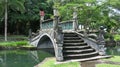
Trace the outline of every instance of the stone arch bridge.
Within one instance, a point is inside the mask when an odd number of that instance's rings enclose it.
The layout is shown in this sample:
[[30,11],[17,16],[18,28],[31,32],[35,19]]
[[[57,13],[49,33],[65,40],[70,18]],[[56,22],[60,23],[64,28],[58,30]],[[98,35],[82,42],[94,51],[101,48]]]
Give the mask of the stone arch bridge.
[[108,57],[110,57],[106,55],[105,50],[104,44],[105,44],[103,36],[103,29],[102,27],[99,31],[99,35],[93,36],[89,36],[92,34],[86,34],[89,32],[84,32],[79,29],[78,26],[79,26],[78,22],[76,18],[72,18],[74,19],[72,20],[61,22],[59,22],[59,17],[57,16],[56,15],[54,19],[52,19],[41,21],[40,26],[40,31],[35,35],[34,36],[30,35],[30,44],[38,48],[54,48],[56,59],[58,62],[62,62],[77,61],[84,61],[98,59]]
[[54,48],[55,54],[57,61],[83,61],[97,59],[107,57],[105,54],[105,52],[104,47],[100,48],[102,47],[99,47],[104,45],[102,44],[98,45],[98,44],[95,38],[94,39],[89,37],[89,36],[83,34],[83,32],[79,30],[75,30],[73,27],[73,20],[64,22],[61,22],[60,26],[62,27],[57,27],[60,29],[55,28],[54,30],[53,20],[51,19],[49,20],[47,20],[42,23],[42,28],[41,28],[42,30],[37,33],[39,34],[35,36],[30,39],[30,43],[34,46],[40,48]]

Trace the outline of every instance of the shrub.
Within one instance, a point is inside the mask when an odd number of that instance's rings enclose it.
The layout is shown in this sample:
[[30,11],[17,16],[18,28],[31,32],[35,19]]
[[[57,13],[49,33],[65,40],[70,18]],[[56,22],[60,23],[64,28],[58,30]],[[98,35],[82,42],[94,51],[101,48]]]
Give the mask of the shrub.
[[118,35],[114,35],[115,42],[116,41],[120,41],[120,35],[116,34]]

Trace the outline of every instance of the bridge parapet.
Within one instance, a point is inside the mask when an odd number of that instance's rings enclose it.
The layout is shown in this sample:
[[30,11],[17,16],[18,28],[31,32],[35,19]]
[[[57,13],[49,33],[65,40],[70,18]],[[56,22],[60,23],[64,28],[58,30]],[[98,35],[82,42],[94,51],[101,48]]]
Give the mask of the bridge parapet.
[[[59,26],[63,29],[61,30],[73,30],[73,20],[71,20],[67,21],[59,22]],[[52,19],[42,22],[42,29],[45,29],[43,30],[48,29],[53,29],[53,20]]]
[[49,19],[44,21],[43,20],[41,27],[41,29],[45,29],[43,30],[48,29],[53,29],[53,19]]
[[61,26],[63,30],[73,30],[73,20],[68,20],[70,21],[64,21],[60,23]]

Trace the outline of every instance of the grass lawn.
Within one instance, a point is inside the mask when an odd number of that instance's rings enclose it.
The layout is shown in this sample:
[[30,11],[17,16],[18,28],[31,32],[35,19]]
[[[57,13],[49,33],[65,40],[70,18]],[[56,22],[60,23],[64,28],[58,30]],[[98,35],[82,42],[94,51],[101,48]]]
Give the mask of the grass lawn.
[[[120,65],[107,64],[97,64],[97,67],[120,67]],[[120,56],[113,56],[112,58],[104,59],[102,60],[106,60],[116,62],[120,62]]]
[[[73,62],[61,64],[55,64],[56,61],[55,58],[48,58],[48,59],[43,62],[43,63],[38,66],[41,67],[80,67],[80,66],[79,62]],[[120,65],[106,64],[97,64],[97,67],[120,67]],[[116,62],[120,62],[120,56],[114,56],[114,57],[106,59],[101,59],[103,60],[107,60]]]
[[9,42],[0,42],[0,46],[7,47],[13,47],[20,46],[24,46],[28,45],[28,41],[11,41]]
[[102,60],[107,60],[115,62],[120,62],[120,56],[113,56],[112,58],[104,59]]
[[40,67],[79,67],[79,62],[73,62],[61,64],[55,64],[56,61],[55,58],[51,58],[47,59],[44,63],[39,66]]
[[120,67],[120,65],[116,65],[108,64],[97,64],[97,67]]

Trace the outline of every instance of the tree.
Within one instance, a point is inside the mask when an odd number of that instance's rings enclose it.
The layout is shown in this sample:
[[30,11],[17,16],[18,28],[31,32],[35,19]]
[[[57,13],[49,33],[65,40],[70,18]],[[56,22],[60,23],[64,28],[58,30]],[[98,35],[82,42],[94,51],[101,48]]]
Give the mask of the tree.
[[[56,0],[53,2],[53,0],[49,0],[50,4],[52,1],[54,4],[55,5],[60,6],[58,7],[60,12],[61,18],[63,20],[70,20],[70,17],[72,20],[72,17],[73,7],[77,7],[78,9],[78,17],[79,23],[84,25],[86,27],[97,29],[102,25],[103,26],[107,27],[109,32],[110,32],[110,31],[114,26],[114,28],[118,27],[118,22],[119,24],[118,20],[114,19],[118,17],[114,14],[116,13],[113,13],[112,9],[119,9],[118,5],[120,5],[119,0],[104,0],[106,1],[100,0]],[[114,15],[114,18],[110,16],[110,14]],[[112,8],[111,10],[110,8],[112,7]]]
[[[8,10],[8,32],[11,34],[18,34],[16,35],[21,34],[27,35],[29,27],[30,29],[31,27],[33,32],[35,32],[38,28],[39,30],[39,16],[40,18],[39,13],[40,10],[39,9],[40,7],[44,9],[45,13],[45,19],[49,19],[52,15],[53,11],[52,13],[52,8],[51,6],[53,5],[49,5],[46,1],[47,0],[24,0],[23,7],[24,5],[24,9],[22,10],[18,10],[22,8],[17,9],[19,8],[15,9],[17,8],[13,6],[15,5],[12,4],[7,7],[9,7]],[[0,24],[3,24],[1,23],[5,21],[3,21],[1,22],[0,20]],[[2,19],[1,17],[0,19]],[[0,27],[2,27],[1,25]],[[0,33],[1,35],[1,31]],[[4,14],[4,11],[3,12]]]
[[[8,0],[10,1],[6,0],[2,0],[0,1],[0,5],[1,11],[0,15],[1,17],[5,10],[5,41],[7,41],[7,24],[8,12],[8,8],[9,6],[12,10],[13,9],[20,11],[23,11],[24,9],[24,0]],[[5,7],[2,6],[6,5],[5,6]],[[16,6],[17,6],[17,7],[16,8]]]

